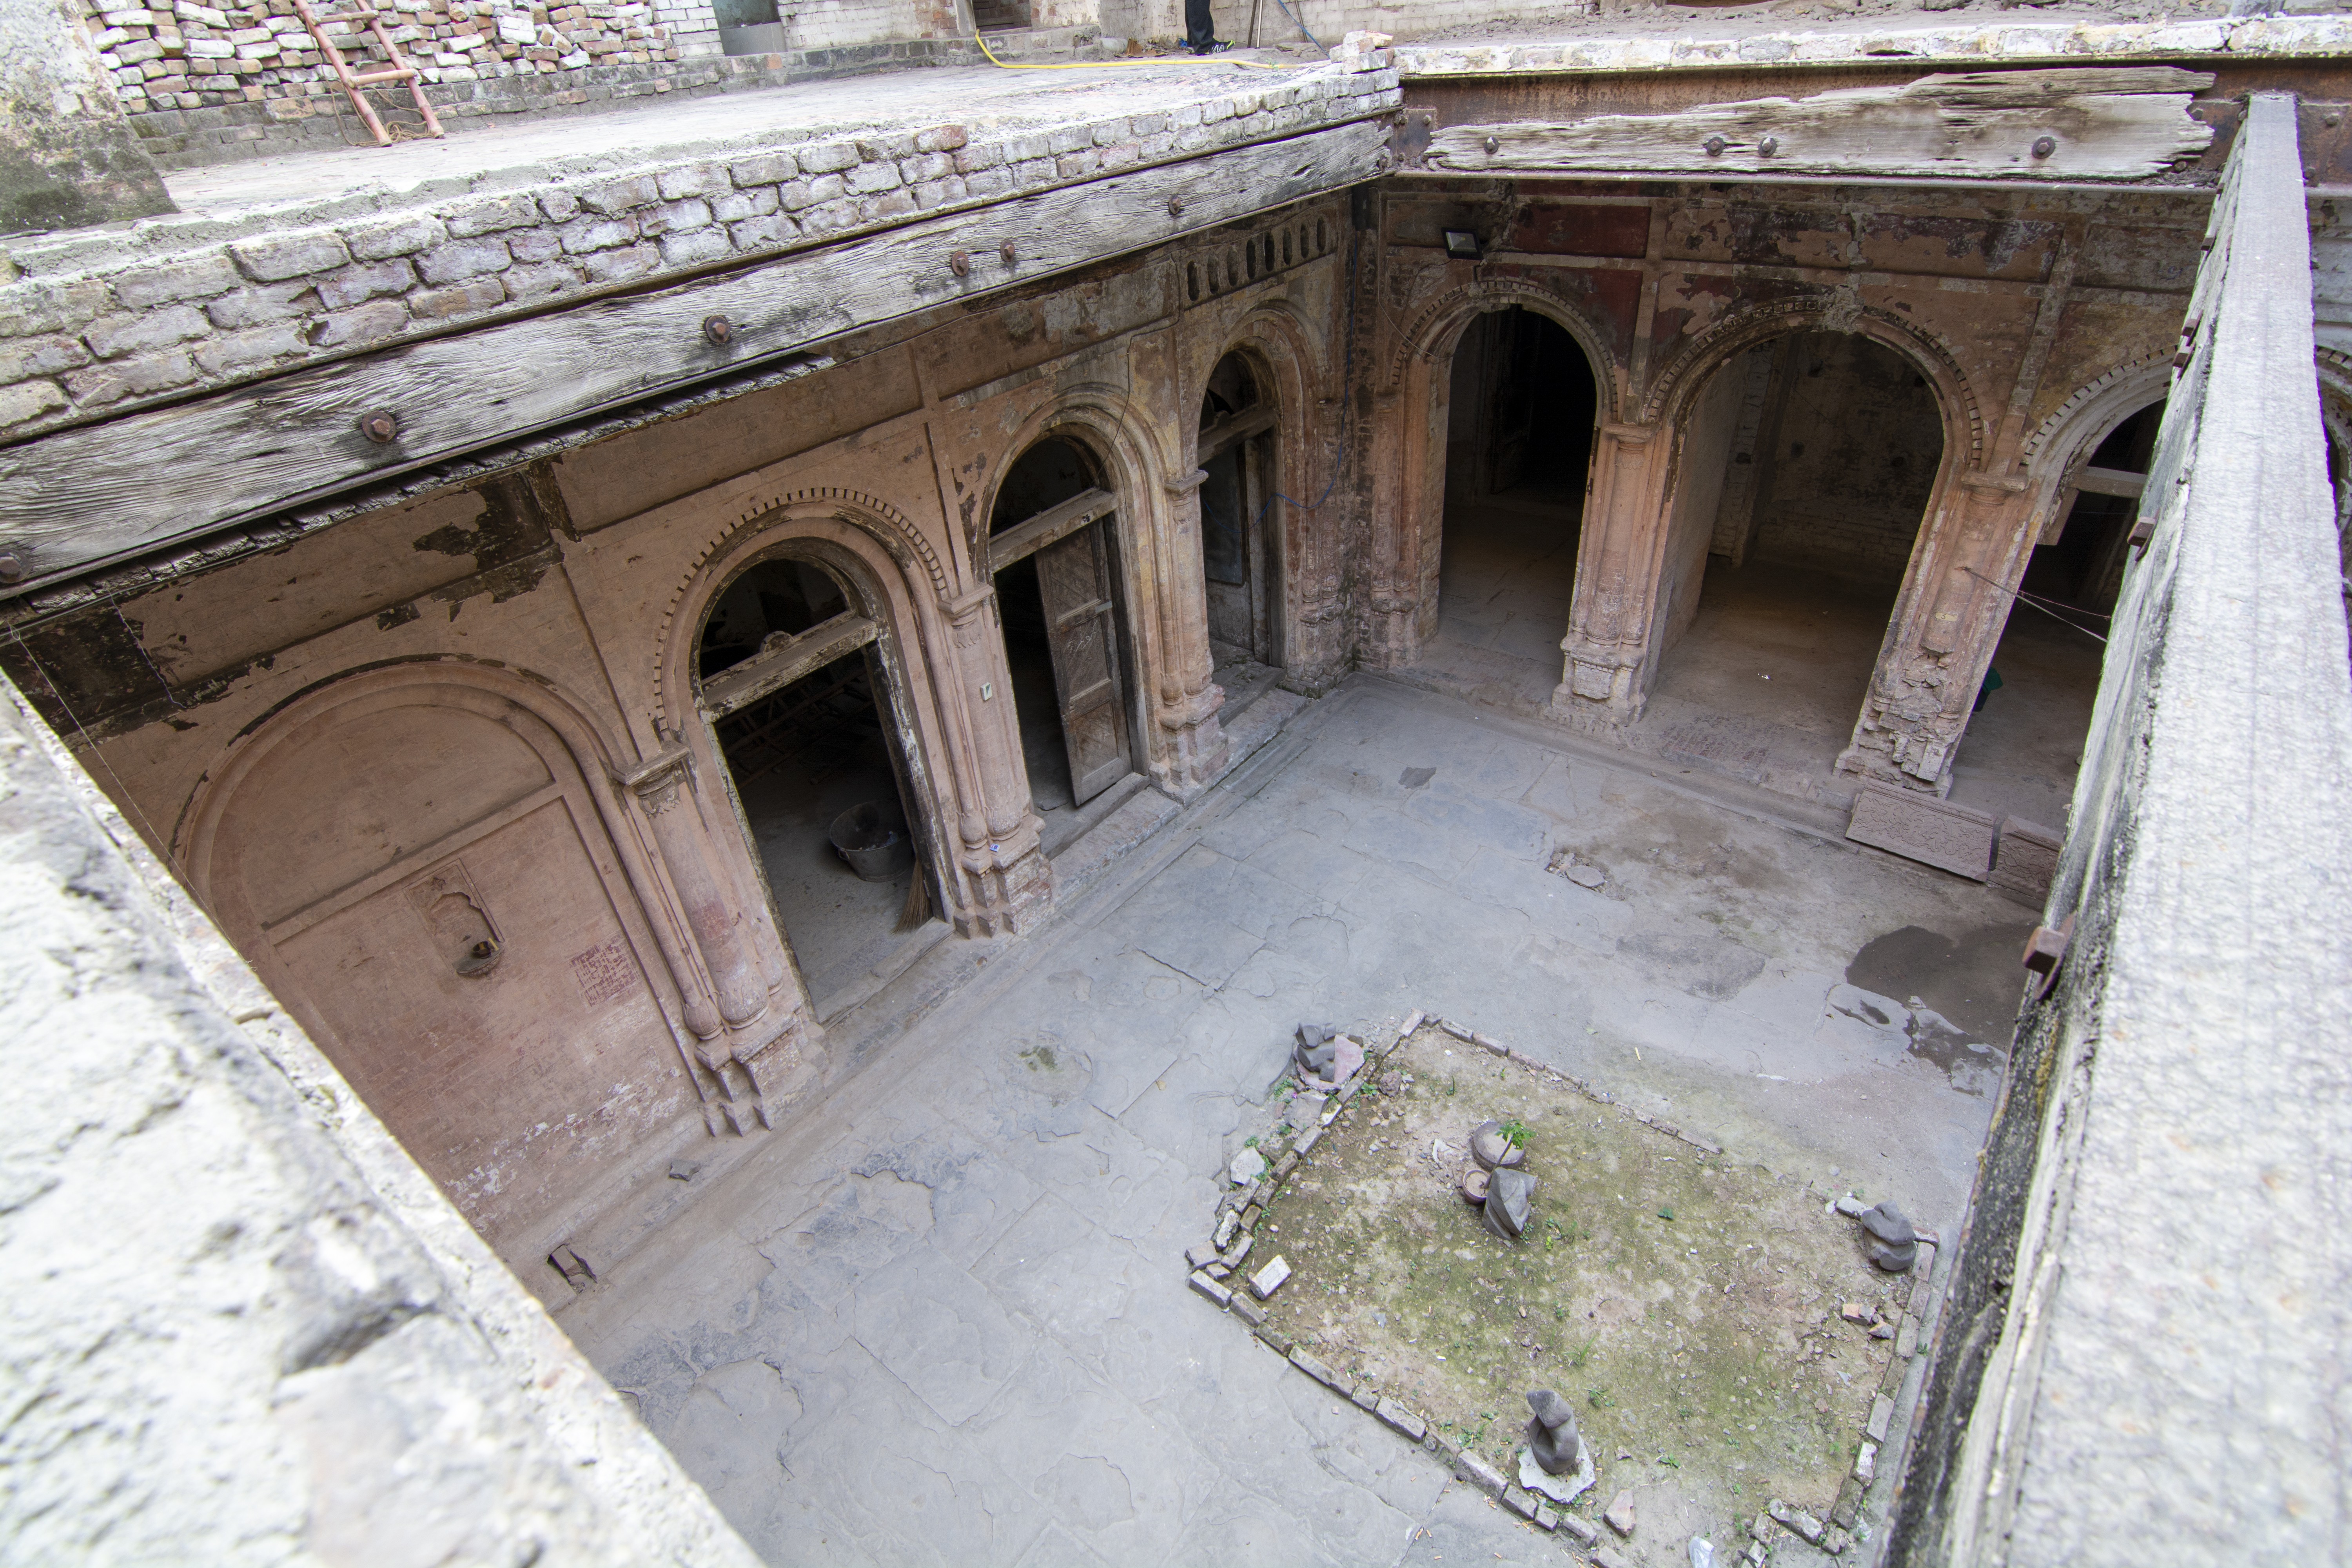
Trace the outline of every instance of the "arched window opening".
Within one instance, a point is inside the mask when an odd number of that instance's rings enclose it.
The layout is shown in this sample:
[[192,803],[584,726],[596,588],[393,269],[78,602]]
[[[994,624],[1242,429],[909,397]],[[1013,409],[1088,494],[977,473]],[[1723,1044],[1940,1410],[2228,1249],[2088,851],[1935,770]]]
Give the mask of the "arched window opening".
[[863,999],[876,977],[943,933],[929,849],[933,838],[914,802],[906,726],[880,620],[865,613],[840,576],[815,560],[786,555],[759,561],[736,576],[713,601],[697,646],[699,696],[725,759],[754,859],[761,868],[779,927],[797,958],[817,1015],[829,1017]]
[[1129,668],[1114,522],[1117,502],[1102,468],[1084,447],[1066,437],[1046,437],[1029,448],[1009,469],[992,506],[987,550],[1033,805],[1045,820],[1043,846],[1049,856],[1092,823],[1085,808],[1134,771],[1126,670]]

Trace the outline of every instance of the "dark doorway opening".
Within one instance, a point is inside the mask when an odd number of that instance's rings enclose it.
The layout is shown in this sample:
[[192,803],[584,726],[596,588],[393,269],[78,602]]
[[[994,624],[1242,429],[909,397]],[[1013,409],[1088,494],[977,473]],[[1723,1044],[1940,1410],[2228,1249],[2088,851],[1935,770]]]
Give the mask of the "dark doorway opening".
[[2076,476],[2077,494],[2054,538],[2046,536],[2033,552],[2021,584],[2024,592],[2087,612],[2081,619],[2109,615],[2117,600],[2127,553],[2127,539],[2139,512],[2141,489],[2149,465],[2165,405],[2160,400],[2126,418],[2102,440]]
[[1681,418],[1652,655],[1658,661],[1643,729],[1668,758],[1804,794],[1825,788],[1852,735],[1943,463],[1944,421],[1935,391],[1920,370],[1896,351],[1857,334],[1809,330],[1784,335],[1731,359],[1700,387]]
[[1135,772],[1124,669],[1128,662],[1118,577],[1113,519],[1116,503],[1090,454],[1066,437],[1046,437],[1024,454],[1008,473],[992,508],[988,545],[1010,677],[1034,806],[1045,820],[1045,847],[1049,855],[1091,822],[1085,810]]
[[[769,895],[821,1018],[856,1004],[945,931],[931,880],[924,822],[914,809],[887,662],[876,623],[859,614],[840,581],[823,566],[797,558],[758,562],[730,584],[712,606],[699,643],[698,678]],[[858,816],[839,834],[853,854],[835,848],[835,825],[853,812]]]
[[1282,665],[1280,637],[1281,516],[1276,460],[1277,411],[1270,392],[1242,354],[1224,355],[1210,377],[1200,409],[1198,458],[1206,478],[1200,488],[1204,594],[1213,659],[1230,695],[1234,684],[1223,679],[1229,669],[1245,683],[1260,669],[1269,677]]
[[1475,318],[1456,347],[1450,378],[1439,601],[1439,638],[1454,647],[1482,649],[1549,663],[1556,680],[1559,642],[1569,620],[1597,406],[1595,373],[1581,349],[1563,328],[1538,312],[1516,307]]

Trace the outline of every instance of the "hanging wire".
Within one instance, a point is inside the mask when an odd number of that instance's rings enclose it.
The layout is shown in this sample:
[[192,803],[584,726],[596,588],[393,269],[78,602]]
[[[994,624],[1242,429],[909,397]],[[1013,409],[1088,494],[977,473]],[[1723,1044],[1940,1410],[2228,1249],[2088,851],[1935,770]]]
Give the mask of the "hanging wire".
[[[2019,590],[2009,589],[1971,568],[1965,565],[1962,569],[2015,601],[2022,602],[2104,645],[2108,641],[2106,637],[2058,613],[2058,601],[2045,601]],[[2066,609],[2098,619],[2111,621],[2112,617],[2065,605]]]

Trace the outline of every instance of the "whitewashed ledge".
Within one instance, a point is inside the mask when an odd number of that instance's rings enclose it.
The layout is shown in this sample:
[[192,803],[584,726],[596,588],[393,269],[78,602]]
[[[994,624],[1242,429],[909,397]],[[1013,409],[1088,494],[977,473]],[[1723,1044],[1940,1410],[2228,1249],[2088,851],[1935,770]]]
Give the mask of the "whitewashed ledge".
[[2316,16],[2194,19],[2158,23],[2032,22],[1811,31],[1792,30],[1733,36],[1633,37],[1477,44],[1401,44],[1395,47],[1397,67],[1404,79],[1515,74],[1624,72],[1727,66],[1811,66],[1898,58],[1933,65],[2227,55],[2252,58],[2315,58],[2352,55],[2352,16]]

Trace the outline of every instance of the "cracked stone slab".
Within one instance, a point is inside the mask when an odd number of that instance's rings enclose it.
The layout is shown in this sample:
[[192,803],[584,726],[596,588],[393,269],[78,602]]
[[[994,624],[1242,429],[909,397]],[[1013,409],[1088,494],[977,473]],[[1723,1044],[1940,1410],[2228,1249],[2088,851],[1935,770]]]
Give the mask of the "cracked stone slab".
[[854,1332],[859,1343],[949,1426],[960,1425],[983,1407],[1022,1369],[1035,1347],[1036,1333],[1020,1324],[976,1279],[928,1247],[919,1247],[860,1283],[854,1301]]

